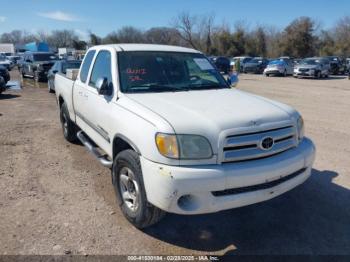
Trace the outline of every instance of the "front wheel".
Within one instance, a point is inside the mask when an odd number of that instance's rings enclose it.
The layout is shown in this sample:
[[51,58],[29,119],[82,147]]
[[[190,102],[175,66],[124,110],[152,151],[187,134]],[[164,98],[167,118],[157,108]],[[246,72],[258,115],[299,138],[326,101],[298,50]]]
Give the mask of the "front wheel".
[[320,71],[319,70],[316,74],[316,78],[319,79],[323,76],[322,75]]
[[141,166],[139,156],[134,150],[126,150],[121,152],[115,157],[112,170],[112,179],[117,199],[123,214],[127,219],[130,222],[137,228],[146,228],[160,221],[165,214],[165,212],[149,203],[147,200],[143,179]]

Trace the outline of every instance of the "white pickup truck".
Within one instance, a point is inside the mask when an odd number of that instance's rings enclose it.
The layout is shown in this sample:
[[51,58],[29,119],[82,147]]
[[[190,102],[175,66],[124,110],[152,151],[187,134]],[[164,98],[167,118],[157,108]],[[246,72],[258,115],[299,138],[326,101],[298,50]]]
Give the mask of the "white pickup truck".
[[69,142],[78,138],[101,163],[112,170],[112,179],[118,202],[125,217],[138,228],[149,226],[159,221],[166,212],[188,215],[210,213],[252,204],[270,199],[288,191],[305,181],[310,175],[315,156],[315,147],[311,140],[305,137],[303,119],[297,111],[286,105],[232,88],[201,52],[183,47],[156,45],[120,44],[97,46],[89,49],[75,80],[59,74],[55,78],[56,93],[64,136]]

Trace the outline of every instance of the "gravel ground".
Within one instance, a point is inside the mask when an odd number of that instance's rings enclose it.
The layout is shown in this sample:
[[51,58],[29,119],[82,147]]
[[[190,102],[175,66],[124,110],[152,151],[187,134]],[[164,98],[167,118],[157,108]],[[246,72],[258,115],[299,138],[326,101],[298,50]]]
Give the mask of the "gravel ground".
[[[10,90],[0,95],[0,254],[150,254],[350,254],[350,82],[344,77],[333,77],[327,80],[300,79],[276,77],[267,78],[256,75],[241,75],[238,88],[284,102],[297,108],[303,114],[306,124],[306,134],[313,139],[317,147],[317,156],[311,178],[307,182],[288,193],[267,202],[214,214],[188,217],[168,214],[164,220],[154,227],[143,231],[135,229],[123,217],[116,205],[109,170],[101,166],[81,145],[69,144],[63,139],[54,95],[48,93],[46,84],[36,85],[29,79],[22,82],[23,89],[19,91]],[[11,78],[19,79],[18,73],[14,71]]]

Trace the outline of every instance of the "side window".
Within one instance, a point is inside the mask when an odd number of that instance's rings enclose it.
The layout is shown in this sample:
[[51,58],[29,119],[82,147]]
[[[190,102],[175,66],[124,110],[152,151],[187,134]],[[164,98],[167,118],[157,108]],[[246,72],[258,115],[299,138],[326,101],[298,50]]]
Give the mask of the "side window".
[[86,55],[83,63],[81,67],[80,76],[80,80],[85,83],[87,79],[90,66],[92,61],[95,54],[95,50],[91,50],[93,51],[89,51]]
[[90,86],[95,87],[97,80],[101,78],[107,78],[108,82],[108,85],[112,85],[111,64],[111,53],[108,51],[104,51],[104,50],[99,52],[95,60],[92,71],[89,83]]

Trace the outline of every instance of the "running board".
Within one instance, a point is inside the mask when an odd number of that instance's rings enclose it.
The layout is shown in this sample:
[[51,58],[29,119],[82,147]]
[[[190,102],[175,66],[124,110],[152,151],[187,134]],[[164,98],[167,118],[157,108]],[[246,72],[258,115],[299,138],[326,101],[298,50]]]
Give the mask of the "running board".
[[107,158],[106,156],[101,154],[98,150],[98,148],[91,143],[88,138],[84,135],[83,131],[79,131],[77,134],[78,139],[80,140],[82,144],[86,147],[89,152],[96,157],[99,162],[104,166],[110,168],[112,167],[113,162],[108,159]]

